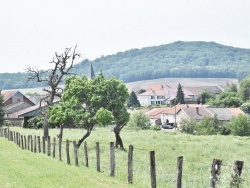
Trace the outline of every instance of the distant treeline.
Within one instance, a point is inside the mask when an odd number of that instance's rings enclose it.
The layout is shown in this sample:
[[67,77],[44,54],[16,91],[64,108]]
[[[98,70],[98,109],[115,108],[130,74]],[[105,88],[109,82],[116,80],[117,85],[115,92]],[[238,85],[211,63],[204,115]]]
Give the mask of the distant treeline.
[[[162,78],[169,78],[173,77],[178,78],[237,78],[240,80],[246,77],[250,71],[250,49],[243,49],[226,46],[212,42],[183,42],[179,41],[170,44],[129,50],[124,52],[119,52],[113,55],[103,56],[92,61],[96,75],[101,69],[105,77],[115,76],[116,78],[125,82],[129,82]],[[0,74],[0,89],[22,88],[43,86],[44,85],[39,85],[34,82],[27,83],[27,74],[15,73],[17,74]],[[88,74],[90,60],[83,60],[83,61],[75,65],[73,71],[76,74],[80,76]]]

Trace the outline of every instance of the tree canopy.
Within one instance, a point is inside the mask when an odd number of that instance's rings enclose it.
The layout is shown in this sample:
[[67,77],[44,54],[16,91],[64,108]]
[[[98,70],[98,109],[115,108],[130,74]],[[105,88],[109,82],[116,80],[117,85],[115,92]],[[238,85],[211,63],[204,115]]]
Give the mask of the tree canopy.
[[141,106],[136,94],[135,93],[134,91],[131,91],[129,98],[127,102],[127,106],[130,107],[140,107]]
[[50,109],[50,121],[54,123],[67,124],[74,124],[81,127],[85,128],[88,132],[77,142],[79,147],[85,138],[86,139],[90,134],[94,126],[98,123],[105,122],[103,123],[108,124],[114,118],[118,132],[119,134],[124,125],[125,126],[129,119],[129,115],[126,108],[125,103],[129,95],[126,87],[124,84],[113,77],[109,79],[105,79],[101,72],[99,76],[89,81],[85,76],[82,77],[74,76],[67,79],[63,95],[62,96],[62,101],[56,106]]
[[178,85],[176,99],[176,103],[179,104],[177,103],[184,104],[185,103],[184,96],[184,92],[183,92],[181,84],[179,83]]

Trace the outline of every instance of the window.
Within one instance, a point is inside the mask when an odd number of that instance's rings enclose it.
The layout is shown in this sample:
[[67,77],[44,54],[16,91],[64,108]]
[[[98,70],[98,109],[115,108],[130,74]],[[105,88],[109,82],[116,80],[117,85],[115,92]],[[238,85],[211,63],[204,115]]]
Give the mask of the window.
[[155,96],[151,96],[151,99],[155,99]]
[[157,99],[165,99],[165,96],[157,96]]

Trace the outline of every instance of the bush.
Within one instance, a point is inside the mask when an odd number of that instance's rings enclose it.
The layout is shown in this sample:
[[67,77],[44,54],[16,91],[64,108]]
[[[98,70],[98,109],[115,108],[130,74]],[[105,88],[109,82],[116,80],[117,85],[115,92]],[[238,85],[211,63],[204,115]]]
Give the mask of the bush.
[[150,121],[149,117],[144,114],[141,112],[134,112],[131,116],[129,123],[128,121],[128,126],[133,127],[138,127],[142,129],[146,129],[150,128]]
[[194,134],[196,133],[197,125],[196,121],[193,120],[181,119],[180,124],[181,126],[180,127],[181,131],[189,134]]
[[218,133],[222,135],[230,135],[231,133],[230,127],[229,123],[225,123],[225,124],[220,125],[218,129]]
[[213,116],[215,117],[206,117],[199,122],[197,130],[197,134],[202,135],[216,135],[218,131],[219,123],[217,115]]
[[44,123],[44,117],[42,116],[38,116],[40,115],[36,116],[28,120],[28,128],[35,129],[41,129],[43,127]]
[[250,123],[247,116],[245,115],[240,114],[238,117],[233,117],[230,122],[230,129],[232,134],[236,136],[250,136]]
[[150,130],[159,131],[161,130],[161,127],[158,125],[154,125],[156,126],[152,126],[151,125]]

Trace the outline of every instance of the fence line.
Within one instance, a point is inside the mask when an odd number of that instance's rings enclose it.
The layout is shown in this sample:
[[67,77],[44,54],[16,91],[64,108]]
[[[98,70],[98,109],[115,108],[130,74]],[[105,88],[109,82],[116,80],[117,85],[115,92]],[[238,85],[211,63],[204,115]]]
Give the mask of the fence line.
[[[51,144],[52,146],[52,154],[53,158],[56,158],[56,139],[54,136],[52,144],[50,141],[50,137],[48,135],[47,142],[43,136],[42,139],[42,147],[43,151],[41,151],[41,147],[40,136],[34,135],[34,140],[32,135],[28,135],[28,140],[26,144],[26,136],[14,131],[11,131],[7,128],[0,128],[0,137],[3,137],[15,143],[16,145],[24,150],[27,150],[36,153],[41,153],[51,156]],[[217,186],[221,172],[221,166],[232,167],[231,165],[222,165],[222,160],[218,159],[213,159],[211,166],[210,183],[209,181],[210,188],[214,188]],[[230,187],[239,187],[243,180],[241,177],[244,161],[235,160],[233,165],[233,172],[231,178]],[[133,157],[134,155],[134,149],[133,145],[129,145],[128,155],[127,158],[128,162],[127,169],[127,180],[129,184],[133,184],[134,169],[133,162],[135,161]],[[155,157],[155,151],[150,151],[149,154],[150,167],[149,168],[150,180],[152,188],[156,188],[157,184],[156,164]],[[109,174],[112,178],[115,176],[116,163],[115,158],[115,149],[114,142],[111,142],[109,156],[110,154],[109,163]],[[182,186],[183,160],[183,156],[179,156],[177,159],[177,166],[176,187],[181,188]],[[101,158],[100,143],[96,142],[95,146],[96,154],[96,168],[98,172],[101,172]],[[78,149],[76,141],[73,141],[73,150],[74,162],[75,166],[79,166],[78,155]],[[85,162],[85,166],[89,168],[89,160],[87,143],[85,140],[83,151]],[[70,141],[66,139],[66,161],[70,166]],[[58,156],[59,160],[62,160],[61,153],[62,140],[59,137],[58,146]],[[46,151],[46,141],[47,143],[47,154]]]

